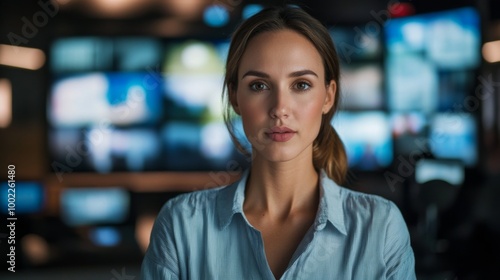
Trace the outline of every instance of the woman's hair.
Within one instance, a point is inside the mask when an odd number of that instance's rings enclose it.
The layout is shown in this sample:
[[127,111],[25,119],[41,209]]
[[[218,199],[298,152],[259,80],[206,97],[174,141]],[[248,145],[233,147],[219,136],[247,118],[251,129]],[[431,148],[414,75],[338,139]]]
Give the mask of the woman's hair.
[[263,10],[242,23],[233,34],[227,58],[223,92],[224,112],[224,121],[235,144],[242,153],[249,155],[235,135],[232,119],[235,113],[231,103],[230,94],[235,94],[238,84],[238,69],[243,55],[250,40],[258,34],[288,29],[296,32],[306,37],[315,47],[322,58],[325,72],[325,85],[329,85],[331,80],[335,81],[337,86],[334,103],[331,109],[322,116],[322,121],[319,133],[313,143],[313,166],[318,170],[324,169],[329,177],[339,184],[344,184],[347,171],[347,158],[343,144],[337,133],[331,125],[331,121],[340,103],[339,62],[337,53],[327,29],[317,20],[301,9],[293,7],[276,7]]

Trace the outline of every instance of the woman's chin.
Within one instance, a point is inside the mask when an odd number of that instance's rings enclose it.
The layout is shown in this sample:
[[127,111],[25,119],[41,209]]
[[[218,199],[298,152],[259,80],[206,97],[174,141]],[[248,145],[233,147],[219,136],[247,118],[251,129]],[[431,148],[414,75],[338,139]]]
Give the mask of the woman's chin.
[[254,161],[265,161],[271,163],[284,163],[289,162],[295,159],[299,156],[300,152],[292,149],[288,149],[282,148],[276,149],[268,147],[269,148],[267,148],[260,152],[255,152],[254,150],[255,156]]

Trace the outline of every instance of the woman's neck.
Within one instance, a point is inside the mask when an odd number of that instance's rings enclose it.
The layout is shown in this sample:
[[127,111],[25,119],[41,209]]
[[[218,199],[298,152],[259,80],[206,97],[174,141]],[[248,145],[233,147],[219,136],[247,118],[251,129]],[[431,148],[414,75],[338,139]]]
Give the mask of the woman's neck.
[[312,163],[312,158],[306,159],[296,159],[286,162],[270,162],[257,155],[253,160],[250,174],[247,183],[244,206],[245,209],[280,220],[284,220],[292,215],[305,211],[316,211],[319,203],[319,193],[318,174]]

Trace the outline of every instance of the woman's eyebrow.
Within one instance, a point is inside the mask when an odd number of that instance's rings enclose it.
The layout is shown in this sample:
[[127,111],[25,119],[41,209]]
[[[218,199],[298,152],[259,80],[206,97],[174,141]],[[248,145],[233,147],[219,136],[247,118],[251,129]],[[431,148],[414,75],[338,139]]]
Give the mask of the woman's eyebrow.
[[[306,75],[312,75],[318,77],[318,76],[315,72],[311,70],[305,69],[306,70],[301,70],[293,72],[288,75],[290,77],[298,77]],[[247,76],[254,76],[262,78],[269,78],[270,76],[266,73],[258,71],[252,70],[248,70],[242,77],[242,79],[246,77]]]
[[306,69],[304,70],[296,71],[289,74],[289,77],[298,77],[306,75],[312,75],[318,77],[318,76],[315,72],[311,70]]
[[254,76],[262,78],[269,78],[269,75],[263,72],[252,70],[250,70],[246,72],[242,77],[242,79],[246,77],[247,76]]

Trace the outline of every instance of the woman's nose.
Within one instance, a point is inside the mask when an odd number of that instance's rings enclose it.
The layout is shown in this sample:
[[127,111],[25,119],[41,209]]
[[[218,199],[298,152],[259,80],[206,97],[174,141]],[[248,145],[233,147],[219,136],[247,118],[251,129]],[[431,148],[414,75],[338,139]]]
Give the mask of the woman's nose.
[[272,93],[272,105],[270,109],[270,115],[272,119],[277,118],[279,119],[288,117],[289,112],[290,108],[290,98],[288,93],[284,90],[276,90],[276,91]]

